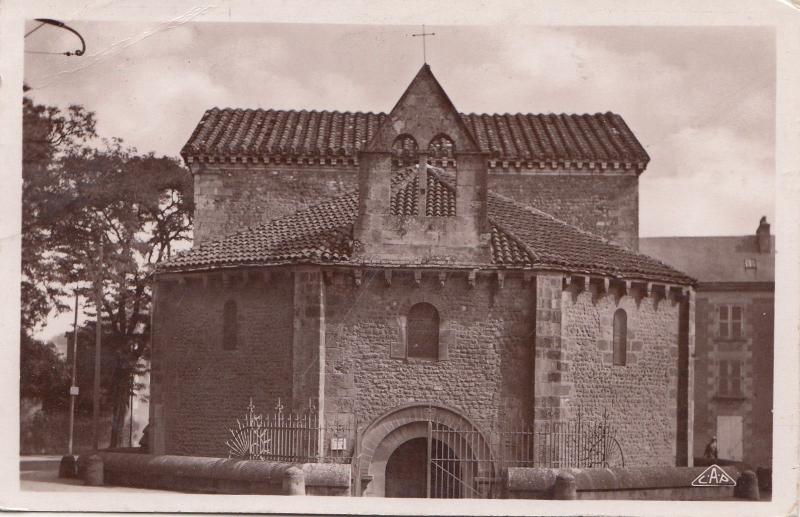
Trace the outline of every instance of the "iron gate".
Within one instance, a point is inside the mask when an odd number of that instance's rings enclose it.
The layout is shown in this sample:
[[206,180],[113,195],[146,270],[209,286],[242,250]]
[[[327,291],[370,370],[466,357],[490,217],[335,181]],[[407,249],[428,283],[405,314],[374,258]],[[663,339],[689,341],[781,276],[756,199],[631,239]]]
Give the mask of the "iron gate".
[[449,425],[439,418],[434,408],[428,411],[426,494],[427,498],[503,498],[504,482],[508,467],[575,468],[625,467],[623,451],[606,414],[598,421],[584,420],[579,414],[576,420],[565,422],[543,422],[536,426],[523,426],[500,431],[494,430],[485,433],[474,427],[461,425]]
[[495,466],[492,459],[491,446],[477,429],[464,429],[456,430],[432,419],[428,421],[428,443],[427,498],[487,498],[494,480]]

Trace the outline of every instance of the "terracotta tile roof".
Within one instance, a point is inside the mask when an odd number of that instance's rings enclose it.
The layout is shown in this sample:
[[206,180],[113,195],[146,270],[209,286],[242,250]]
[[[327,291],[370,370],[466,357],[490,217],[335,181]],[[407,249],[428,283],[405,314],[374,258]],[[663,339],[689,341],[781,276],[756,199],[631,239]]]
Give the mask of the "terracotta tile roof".
[[[395,175],[392,186],[391,215],[403,215],[410,216],[419,214],[418,201],[419,184],[417,174],[405,171]],[[429,170],[426,174],[427,178],[426,201],[426,216],[437,217],[452,217],[456,216],[455,190],[451,185],[439,180],[436,174]]]
[[537,268],[563,270],[575,273],[597,274],[621,278],[657,280],[680,283],[692,283],[694,279],[654,259],[608,242],[597,236],[568,224],[534,208],[524,206],[510,199],[490,191],[488,198],[488,212],[490,218],[499,231],[513,237],[532,258],[532,265]]
[[426,207],[426,216],[453,217],[456,215],[456,196],[454,187],[439,180],[433,172],[429,170],[427,174]]
[[419,187],[417,174],[415,174],[410,173],[399,173],[394,176],[392,182],[392,196],[390,202],[390,213],[393,215],[413,215],[418,213],[418,198],[417,194]]
[[[441,264],[450,267],[480,267],[491,268],[506,267],[549,270],[686,284],[695,282],[692,278],[654,259],[607,242],[592,234],[572,226],[536,209],[525,206],[490,191],[488,197],[488,213],[491,226],[491,241],[492,259],[490,264]],[[158,271],[181,271],[250,265],[297,264],[387,265],[383,264],[364,264],[359,260],[357,251],[358,243],[353,240],[353,226],[358,212],[358,193],[354,191],[295,213],[290,216],[244,230],[218,240],[207,242],[158,265]],[[439,192],[451,191],[452,178],[431,168],[428,176]],[[394,181],[396,185],[411,178],[399,174]],[[408,204],[402,202],[403,212]]]
[[[180,153],[186,161],[235,161],[245,159],[259,161],[306,158],[355,159],[358,150],[367,144],[387,115],[380,113],[213,108],[206,112]],[[491,160],[526,164],[531,167],[545,168],[569,163],[577,166],[628,167],[643,170],[649,160],[646,152],[622,118],[616,114],[608,112],[595,114],[461,114],[462,118],[483,151],[489,154]],[[448,149],[436,148],[434,155],[448,154]]]

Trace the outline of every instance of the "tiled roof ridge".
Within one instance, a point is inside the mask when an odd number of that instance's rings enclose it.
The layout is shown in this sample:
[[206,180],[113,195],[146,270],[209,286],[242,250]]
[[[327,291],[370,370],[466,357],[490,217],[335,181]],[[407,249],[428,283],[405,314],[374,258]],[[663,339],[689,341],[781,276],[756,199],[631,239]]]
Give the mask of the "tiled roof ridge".
[[570,228],[572,230],[586,235],[607,244],[618,248],[625,251],[631,252],[633,251],[610,241],[602,236],[598,235],[567,222],[537,208],[523,204],[509,197],[488,189],[487,195],[515,205],[516,208],[527,211],[539,216],[545,217],[555,222]]
[[[603,237],[559,219],[548,213],[534,207],[521,203],[510,197],[501,194],[491,189],[487,189],[487,195],[495,197],[503,201],[513,204],[517,208],[528,211],[536,215],[545,217],[570,228],[575,231],[579,232],[608,244],[629,252],[633,251],[609,241]],[[453,188],[452,183],[450,183],[456,179],[450,172],[428,165],[429,170],[433,170],[445,183],[449,188]]]
[[[534,214],[548,218],[555,222],[600,241],[608,245],[614,246],[624,251],[632,252],[631,250],[615,244],[600,236],[580,228],[558,218],[550,214],[525,204],[520,203],[509,197],[498,193],[490,189],[487,189],[487,196],[492,196],[512,204],[517,208],[528,211]],[[534,258],[538,259],[539,255],[528,245],[516,236],[513,230],[508,229],[504,224],[498,222],[495,218],[489,217],[490,222],[505,232],[512,238]],[[453,188],[452,182],[456,179],[452,174],[444,170],[429,165],[428,169],[438,176],[449,188]]]
[[[258,112],[262,113],[271,112],[320,113],[357,115],[369,115],[386,116],[387,112],[381,111],[344,110],[332,109],[263,108],[225,107],[215,106],[207,109],[204,113],[215,112],[233,111],[242,112]],[[545,112],[507,112],[481,113],[472,111],[470,112],[458,112],[462,116],[516,116],[520,115],[547,116],[595,116],[608,115],[621,116],[617,112],[606,110],[607,111],[585,112],[555,112],[551,111]]]
[[[327,159],[352,160],[371,138],[387,115],[383,112],[346,111],[306,109],[224,108],[214,107],[205,111],[180,153],[188,161],[221,160],[283,158],[293,156],[312,158],[321,156]],[[519,167],[522,163],[538,168],[555,167],[557,163],[593,167],[632,168],[641,172],[649,161],[649,156],[621,115],[610,111],[593,113],[459,113],[460,118],[482,152],[487,153],[493,161],[500,160],[502,167],[507,162]]]
[[[278,228],[297,220],[301,220],[307,215],[323,210],[329,206],[335,206],[347,201],[351,197],[358,197],[358,189],[351,189],[343,193],[307,207],[296,211],[286,216],[277,218],[243,227],[232,232],[204,242],[197,247],[193,247],[189,249],[181,251],[165,262],[170,262],[192,253],[202,252],[211,249],[220,244],[252,233],[256,233],[273,228]],[[318,230],[316,234],[337,230],[347,226],[351,222]]]
[[[652,260],[660,265],[678,272],[671,266],[656,258],[638,251],[633,250],[609,240],[603,237],[564,221],[548,213],[531,206],[523,204],[511,198],[488,189],[488,195],[509,203],[513,204],[516,208],[527,211],[536,215],[547,218],[570,229],[602,242],[606,245],[624,253],[642,256]],[[510,235],[514,235],[513,231],[507,230]]]
[[[526,211],[534,215],[548,219],[571,230],[603,243],[619,252],[646,257],[669,269],[675,269],[662,261],[640,252],[632,250],[611,241],[603,237],[569,223],[537,208],[519,202],[513,199],[487,188],[487,196],[497,199],[510,204],[519,210]],[[493,217],[489,217],[491,223],[504,232],[527,252],[533,259],[540,259],[539,255],[522,239],[517,236],[516,232]],[[428,165],[428,170],[433,172],[443,183],[452,188],[451,182],[455,180],[454,175],[448,171]]]
[[490,223],[506,234],[507,238],[514,241],[517,245],[525,251],[532,260],[532,262],[541,261],[541,256],[537,253],[528,245],[517,237],[513,231],[508,228],[503,224],[499,223],[496,219],[489,217]]

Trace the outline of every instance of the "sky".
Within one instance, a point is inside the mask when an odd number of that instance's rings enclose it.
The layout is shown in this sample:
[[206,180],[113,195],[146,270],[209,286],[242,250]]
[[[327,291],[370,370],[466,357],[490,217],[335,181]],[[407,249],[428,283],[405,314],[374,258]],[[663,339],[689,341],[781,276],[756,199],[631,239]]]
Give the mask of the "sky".
[[[431,68],[457,108],[463,112],[593,113],[611,111],[621,114],[651,156],[651,162],[640,178],[640,236],[737,235],[754,233],[762,214],[774,221],[775,188],[775,40],[771,27],[656,27],[428,26],[427,58]],[[219,107],[389,111],[423,62],[418,26],[218,23],[69,22],[86,39],[87,53],[81,57],[26,53],[24,77],[36,102],[64,107],[75,102],[95,112],[102,137],[119,137],[142,152],[176,156],[207,108]],[[45,26],[25,39],[26,51],[64,51],[77,49],[77,39],[68,32]],[[29,21],[26,31],[38,25]]]

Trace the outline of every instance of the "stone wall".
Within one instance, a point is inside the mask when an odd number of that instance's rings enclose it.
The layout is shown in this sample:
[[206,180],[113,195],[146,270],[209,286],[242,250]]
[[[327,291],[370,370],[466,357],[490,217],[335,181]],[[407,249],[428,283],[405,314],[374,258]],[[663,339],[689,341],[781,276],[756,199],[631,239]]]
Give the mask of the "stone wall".
[[[381,271],[364,271],[359,286],[349,270],[324,273],[308,268],[261,275],[216,274],[183,276],[184,281],[158,281],[153,356],[153,453],[226,456],[227,429],[244,413],[251,396],[259,413],[271,413],[279,397],[287,408],[303,409],[310,399],[328,426],[340,424],[351,431],[347,448],[352,448],[355,428],[363,429],[393,409],[431,403],[451,409],[481,427],[517,428],[524,423],[573,419],[580,408],[585,419],[598,419],[606,408],[617,430],[627,465],[675,465],[676,457],[679,305],[664,299],[656,307],[651,298],[622,297],[618,305],[628,313],[628,343],[627,366],[612,366],[612,315],[618,307],[613,296],[592,297],[592,292],[564,290],[561,274],[540,274],[533,278],[507,272],[501,285],[496,274],[478,274],[472,288],[465,273],[449,272],[443,282],[437,272],[423,272],[418,285],[413,272],[394,272],[389,278]],[[403,344],[409,309],[422,301],[437,308],[440,321],[438,360],[407,357]],[[222,305],[233,299],[238,307],[238,347],[234,351],[222,348]]]
[[[514,499],[561,499],[606,500],[731,500],[735,497],[743,497],[736,494],[734,486],[708,486],[698,487],[692,486],[693,480],[704,473],[705,467],[665,467],[654,467],[565,469],[510,467],[507,478],[507,497]],[[746,477],[738,466],[724,466],[724,472],[739,483]],[[575,493],[570,497],[569,492],[564,485],[558,486],[558,477],[569,479],[574,482]]]
[[[241,228],[284,216],[317,203],[324,199],[357,188],[357,165],[289,165],[281,164],[257,165],[193,165],[195,200],[195,244],[226,235]],[[571,171],[516,173],[490,170],[488,177],[489,189],[540,209],[558,218],[608,239],[633,249],[638,249],[638,178],[635,172],[589,174]]]
[[357,167],[341,167],[318,165],[287,165],[277,164],[253,166],[225,164],[224,166],[202,165],[193,166],[194,181],[195,213],[194,243],[198,244],[210,239],[222,237],[244,227],[255,225],[277,218],[282,217],[320,202],[325,198],[341,194],[356,187]]
[[[770,467],[772,463],[773,354],[774,294],[769,291],[707,291],[700,289],[697,298],[697,344],[695,382],[696,386],[694,456],[699,457],[703,456],[706,445],[717,432],[717,416],[742,416],[742,460],[756,467]],[[718,336],[717,310],[720,304],[738,304],[744,308],[742,339],[723,339]],[[742,361],[741,382],[741,397],[718,397],[719,373],[719,362],[722,358]]]
[[536,278],[536,317],[535,340],[535,372],[533,382],[535,420],[539,422],[546,421],[557,421],[568,418],[567,410],[571,391],[569,368],[569,357],[562,341],[562,302],[563,276],[559,274],[538,274]]
[[351,492],[350,466],[346,464],[296,463],[252,460],[225,459],[209,457],[143,454],[136,453],[100,452],[104,484],[186,492],[224,494],[307,495],[350,496]]
[[[391,286],[386,286],[383,275],[366,274],[362,286],[356,287],[350,275],[336,275],[326,290],[326,419],[352,419],[355,414],[361,428],[391,409],[408,404],[434,402],[453,408],[480,424],[527,419],[531,417],[532,353],[534,327],[533,300],[533,284],[520,277],[507,278],[503,288],[499,290],[494,277],[479,275],[475,288],[470,288],[464,273],[447,280],[442,288],[434,273],[423,275],[420,287],[415,286],[412,275],[394,273]],[[401,321],[413,304],[424,301],[436,306],[440,316],[440,357],[438,361],[398,357],[393,351],[401,337]]]
[[489,189],[535,207],[559,219],[634,250],[638,250],[638,177],[635,171],[624,173],[600,173],[590,174],[573,171],[563,171],[546,173],[532,172],[523,174],[510,172],[506,173],[491,171],[489,175]]
[[[572,386],[569,408],[571,417],[575,416],[579,408],[584,418],[599,419],[607,410],[623,451],[626,466],[676,465],[676,458],[679,304],[674,304],[669,300],[661,300],[656,307],[652,297],[642,299],[638,304],[632,296],[623,296],[617,304],[613,295],[594,297],[590,291],[583,290],[576,296],[566,289],[562,296],[562,325],[561,338],[565,355],[564,380]],[[619,307],[627,312],[627,363],[623,366],[614,366],[612,348],[613,314]]]
[[[280,396],[285,405],[292,397],[293,279],[290,275],[273,275],[267,284],[253,279],[246,283],[239,277],[224,286],[220,275],[210,277],[207,287],[199,279],[182,284],[175,282],[159,282],[153,348],[154,375],[152,391],[155,398],[150,420],[160,429],[155,431],[156,453],[228,456],[225,440],[229,438],[228,428],[236,425],[236,418],[243,418],[251,396],[257,412],[266,413],[272,411]],[[238,347],[234,350],[224,350],[222,340],[222,324],[223,304],[231,299],[236,301],[238,310]]]

